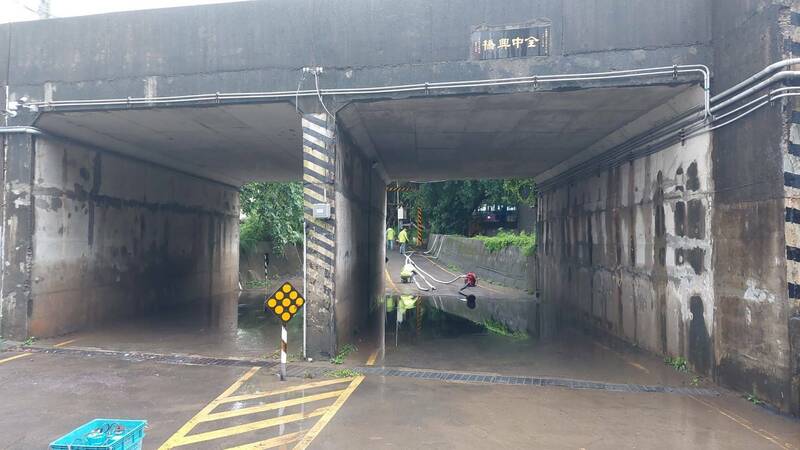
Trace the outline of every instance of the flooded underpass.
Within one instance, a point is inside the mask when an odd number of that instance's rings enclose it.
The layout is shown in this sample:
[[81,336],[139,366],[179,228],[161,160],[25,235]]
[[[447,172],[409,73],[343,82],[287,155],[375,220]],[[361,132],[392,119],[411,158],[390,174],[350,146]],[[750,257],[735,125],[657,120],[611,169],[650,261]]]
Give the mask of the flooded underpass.
[[[138,317],[122,320],[103,326],[43,341],[44,345],[65,342],[72,348],[97,349],[122,352],[144,352],[168,355],[193,355],[220,358],[265,358],[276,361],[279,356],[280,340],[280,321],[274,314],[263,311],[266,292],[258,291],[237,292],[203,299]],[[291,360],[302,360],[303,342],[303,314],[302,310],[288,324],[288,350]]]
[[[655,356],[618,342],[611,342],[582,330],[546,322],[555,320],[542,313],[540,304],[527,298],[519,299],[475,298],[475,305],[470,305],[465,297],[450,296],[387,295],[384,299],[384,365],[388,367],[493,374],[526,377],[547,377],[615,383],[628,383],[671,386],[697,386],[701,382],[689,374],[674,369]],[[542,334],[543,328],[551,330]]]

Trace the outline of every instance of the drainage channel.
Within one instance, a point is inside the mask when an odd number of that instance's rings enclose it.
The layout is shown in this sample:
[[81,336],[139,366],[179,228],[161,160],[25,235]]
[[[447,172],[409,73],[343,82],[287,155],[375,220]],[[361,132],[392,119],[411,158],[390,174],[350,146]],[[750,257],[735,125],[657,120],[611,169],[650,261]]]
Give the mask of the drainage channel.
[[[626,393],[658,393],[701,396],[719,396],[720,392],[716,389],[633,384],[611,383],[551,377],[514,376],[491,375],[462,372],[419,370],[369,366],[371,367],[355,367],[350,370],[366,375],[411,378],[436,381],[504,385],[520,385],[546,387],[558,387],[579,390],[596,390]],[[145,361],[184,365],[261,367],[268,368],[278,367],[278,363],[260,359],[219,358],[187,355],[171,355],[141,352],[130,352],[65,348],[33,347],[21,349],[5,349],[37,353],[86,357],[110,357],[137,362]],[[335,368],[313,365],[287,364],[287,376],[307,378],[325,376]]]
[[708,396],[719,396],[720,392],[714,389],[652,385],[628,384],[611,383],[547,377],[513,376],[487,375],[482,374],[420,370],[384,368],[372,367],[359,367],[354,370],[365,375],[377,375],[412,378],[453,382],[465,382],[472,383],[561,387],[581,390],[598,390],[631,393],[663,393],[685,395]]

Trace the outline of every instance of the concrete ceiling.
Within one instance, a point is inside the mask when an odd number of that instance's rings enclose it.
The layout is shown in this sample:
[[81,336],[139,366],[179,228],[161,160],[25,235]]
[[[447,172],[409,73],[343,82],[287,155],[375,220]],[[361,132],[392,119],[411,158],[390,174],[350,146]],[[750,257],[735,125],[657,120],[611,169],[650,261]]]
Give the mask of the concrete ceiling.
[[36,124],[40,129],[80,142],[237,186],[249,181],[264,180],[276,181],[299,180],[302,173],[301,128],[300,119],[293,105],[286,103],[222,105],[203,107],[189,107],[72,112],[48,112],[42,114]]
[[571,157],[687,89],[684,85],[617,88],[599,88],[557,92],[545,92],[388,100],[350,104],[337,115],[337,121],[347,129],[357,144],[382,163],[390,179],[427,181],[445,179],[533,177]]
[[[340,110],[337,119],[370,158],[381,163],[390,179],[426,181],[448,179],[534,177],[570,158],[656,107],[686,90],[686,85],[587,89],[571,91],[392,99],[352,103]],[[249,181],[278,181],[299,180],[302,175],[302,145],[300,117],[291,103],[271,103],[93,111],[47,112],[41,114],[36,125],[46,131],[80,142],[237,186]]]

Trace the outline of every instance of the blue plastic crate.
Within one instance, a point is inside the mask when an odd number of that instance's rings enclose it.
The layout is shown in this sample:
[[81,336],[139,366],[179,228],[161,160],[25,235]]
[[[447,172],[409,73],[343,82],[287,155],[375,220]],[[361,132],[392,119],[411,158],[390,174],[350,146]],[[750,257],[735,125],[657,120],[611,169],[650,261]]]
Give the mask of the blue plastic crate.
[[144,430],[147,422],[143,420],[99,419],[94,419],[53,442],[49,445],[51,450],[140,450],[144,436]]

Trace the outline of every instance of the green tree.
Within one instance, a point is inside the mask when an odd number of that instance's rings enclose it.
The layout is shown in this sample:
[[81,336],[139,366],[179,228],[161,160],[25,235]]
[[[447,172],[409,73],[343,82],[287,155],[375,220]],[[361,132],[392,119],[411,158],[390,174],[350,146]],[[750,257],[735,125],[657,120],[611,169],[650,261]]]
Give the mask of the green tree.
[[479,207],[485,204],[515,206],[523,203],[534,205],[536,196],[534,181],[529,179],[509,179],[505,180],[461,180],[422,184],[419,190],[401,194],[402,203],[413,208],[422,207],[430,221],[432,231],[436,233],[459,234],[466,234],[473,214],[477,211]]
[[302,242],[303,199],[302,184],[298,182],[283,183],[275,182],[255,182],[244,185],[240,190],[240,197],[241,209],[245,216],[240,228],[240,247],[244,250],[252,249],[258,241],[272,241],[275,251],[282,252],[286,244]]

